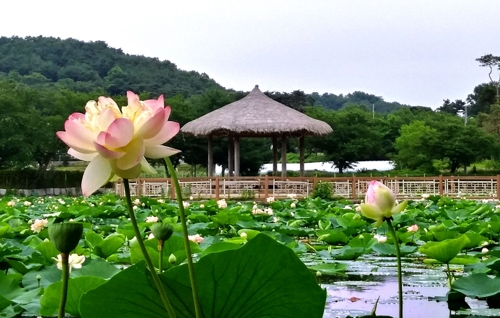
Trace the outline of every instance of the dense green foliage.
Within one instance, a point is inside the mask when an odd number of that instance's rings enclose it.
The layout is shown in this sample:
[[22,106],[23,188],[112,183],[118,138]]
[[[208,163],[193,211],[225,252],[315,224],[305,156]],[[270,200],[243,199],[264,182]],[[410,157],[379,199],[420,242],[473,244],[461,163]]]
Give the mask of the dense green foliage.
[[30,85],[46,87],[52,84],[70,89],[74,91],[89,92],[104,91],[111,95],[122,95],[128,90],[156,95],[164,94],[168,97],[180,94],[186,97],[195,94],[201,93],[208,89],[221,88],[217,83],[204,74],[179,70],[176,65],[168,61],[161,61],[156,58],[141,57],[125,54],[119,49],[111,48],[103,41],[85,42],[73,39],[63,40],[38,36],[40,37],[15,38],[0,37],[0,78],[16,80]]
[[[61,161],[71,159],[65,155],[67,147],[55,137],[55,132],[64,129],[64,121],[72,112],[83,112],[85,103],[102,95],[112,96],[119,104],[126,104],[125,91],[131,90],[139,94],[142,99],[155,98],[162,93],[173,110],[171,119],[183,125],[192,120],[245,96],[246,92],[226,90],[205,74],[180,70],[173,63],[143,56],[128,55],[99,41],[87,43],[72,39],[65,40],[41,37],[13,38],[0,37],[0,169],[23,169],[31,166],[38,170],[41,177],[54,160]],[[291,107],[330,124],[335,132],[327,136],[306,138],[306,156],[332,161],[341,171],[355,166],[356,162],[364,160],[393,160],[399,169],[433,173],[454,172],[480,160],[487,159],[495,163],[498,154],[500,135],[498,124],[500,120],[497,85],[491,74],[498,65],[498,57],[485,56],[478,59],[482,66],[490,66],[490,82],[476,86],[466,101],[445,99],[442,106],[435,111],[427,107],[385,102],[382,97],[360,92],[345,95],[306,93],[300,90],[289,92],[265,92],[268,96]],[[241,143],[241,171],[243,175],[256,175],[262,164],[271,161],[270,141],[263,139],[244,139]],[[206,167],[207,149],[206,139],[179,134],[168,144],[183,151],[172,158],[175,165],[183,161],[191,165]],[[215,139],[214,162],[227,168],[227,140]],[[298,154],[298,140],[289,139],[287,150]],[[466,110],[468,114],[467,126],[462,116]]]

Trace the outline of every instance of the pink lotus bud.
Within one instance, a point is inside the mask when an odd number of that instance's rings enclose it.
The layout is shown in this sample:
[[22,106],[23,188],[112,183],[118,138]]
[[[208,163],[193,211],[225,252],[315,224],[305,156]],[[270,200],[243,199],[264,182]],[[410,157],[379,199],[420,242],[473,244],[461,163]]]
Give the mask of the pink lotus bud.
[[379,226],[385,219],[389,219],[394,215],[399,213],[405,209],[407,205],[407,200],[397,205],[393,192],[386,186],[378,181],[374,180],[370,182],[365,198],[365,202],[361,204],[361,213],[367,217],[376,220],[376,226]]

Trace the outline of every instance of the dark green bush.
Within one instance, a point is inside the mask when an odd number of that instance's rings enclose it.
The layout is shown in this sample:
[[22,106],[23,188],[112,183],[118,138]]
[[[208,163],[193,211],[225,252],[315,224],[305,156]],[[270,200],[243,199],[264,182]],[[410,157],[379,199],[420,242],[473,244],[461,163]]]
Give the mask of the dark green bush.
[[319,181],[321,182],[316,183],[312,196],[313,198],[317,198],[318,197],[325,200],[331,200],[333,196],[333,186],[331,182],[325,182]]
[[23,170],[6,170],[0,171],[0,188],[9,189],[30,189],[53,188],[59,188],[80,187],[83,175],[83,171],[64,171],[50,170],[41,172],[33,169],[25,169]]

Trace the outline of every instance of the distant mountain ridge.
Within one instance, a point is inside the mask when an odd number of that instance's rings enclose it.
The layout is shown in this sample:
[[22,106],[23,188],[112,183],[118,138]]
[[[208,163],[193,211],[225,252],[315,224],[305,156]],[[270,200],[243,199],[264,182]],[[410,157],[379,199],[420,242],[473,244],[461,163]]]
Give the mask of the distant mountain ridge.
[[0,37],[0,78],[9,78],[24,82],[30,85],[41,85],[51,83],[66,86],[72,90],[87,92],[103,90],[112,95],[119,95],[131,90],[138,92],[147,92],[154,95],[165,94],[169,96],[180,94],[186,97],[192,95],[201,93],[208,89],[224,89],[207,75],[192,71],[185,71],[178,69],[176,65],[168,61],[164,61],[154,58],[126,54],[120,49],[111,48],[104,41],[86,42],[73,39],[62,40],[58,38],[40,36],[23,38],[15,37]]
[[[22,38],[18,37],[0,37],[0,80],[8,79],[34,86],[45,86],[55,85],[65,87],[78,92],[101,92],[110,95],[123,95],[128,90],[140,93],[150,93],[153,97],[163,94],[168,98],[179,94],[186,98],[193,95],[200,94],[210,89],[227,90],[206,74],[178,69],[175,64],[167,60],[161,61],[157,58],[126,54],[120,49],[110,47],[103,41],[86,42],[74,39],[64,39],[38,36]],[[385,102],[382,97],[358,91],[347,95],[325,93],[321,95],[317,93],[307,94],[299,90],[289,93],[265,92],[271,97],[293,108],[314,105],[336,110],[352,104],[365,106],[370,110],[381,113],[389,113],[407,105]],[[238,92],[240,97],[244,96],[244,92]]]

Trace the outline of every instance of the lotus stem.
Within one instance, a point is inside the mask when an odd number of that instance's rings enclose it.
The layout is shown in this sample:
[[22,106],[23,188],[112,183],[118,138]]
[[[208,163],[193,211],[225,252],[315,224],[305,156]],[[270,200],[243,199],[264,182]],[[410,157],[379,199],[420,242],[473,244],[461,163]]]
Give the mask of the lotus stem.
[[67,299],[68,286],[69,278],[69,253],[61,253],[62,267],[62,281],[61,296],[58,314],[58,318],[62,318],[65,317],[65,307]]
[[175,187],[177,200],[179,208],[179,213],[182,227],[183,231],[184,242],[188,268],[192,290],[192,293],[195,309],[196,318],[201,318],[203,317],[198,295],[197,287],[195,277],[194,269],[187,228],[186,219],[182,197],[182,192],[178,180],[177,175],[170,159],[166,156],[165,161],[172,179],[172,183]]
[[452,276],[452,272],[451,274],[449,263],[446,263],[447,269],[446,271],[448,279],[448,286],[451,291],[452,281],[453,283]]
[[396,252],[397,262],[398,284],[398,292],[399,312],[399,318],[403,318],[403,300],[402,279],[401,258],[399,243],[397,235],[391,221],[391,219],[387,218],[389,219],[386,219],[388,225],[389,231],[390,231],[393,238],[394,243]]
[[163,270],[163,247],[164,241],[159,239],[158,242],[159,260],[159,273],[161,274]]
[[148,254],[139,229],[132,206],[129,181],[128,179],[124,179],[124,186],[129,215],[139,246],[144,257],[147,265],[151,273],[153,280],[160,295],[162,301],[168,313],[169,317],[174,318],[176,317],[174,310],[169,301],[166,293],[162,283],[160,280],[155,268]]

